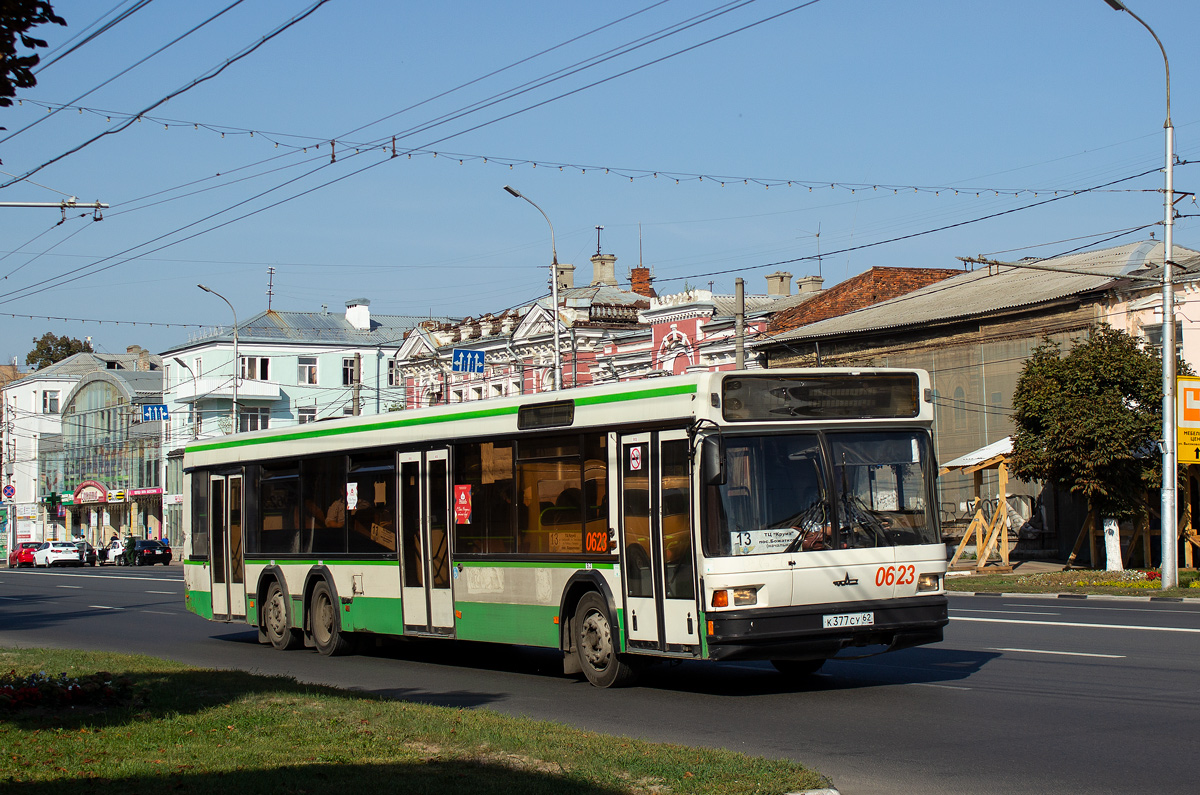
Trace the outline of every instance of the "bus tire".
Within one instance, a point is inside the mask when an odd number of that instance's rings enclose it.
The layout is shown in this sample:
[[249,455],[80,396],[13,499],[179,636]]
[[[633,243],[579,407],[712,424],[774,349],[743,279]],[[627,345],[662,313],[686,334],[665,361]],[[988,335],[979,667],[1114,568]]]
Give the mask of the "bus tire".
[[804,677],[814,675],[824,664],[827,661],[823,658],[812,660],[770,660],[772,666],[781,674],[796,677]]
[[262,618],[262,628],[265,635],[274,648],[283,651],[295,649],[302,645],[303,639],[299,632],[292,628],[288,621],[287,598],[278,581],[273,581],[267,592],[263,605]]
[[583,595],[577,605],[573,621],[574,635],[573,640],[580,667],[588,680],[595,686],[604,688],[625,686],[631,683],[635,677],[635,670],[616,652],[616,640],[613,636],[613,626],[605,600],[597,593],[592,591]]
[[318,652],[326,656],[333,656],[348,653],[351,644],[345,633],[341,632],[339,612],[329,584],[322,580],[314,586],[309,603],[309,621],[311,637]]

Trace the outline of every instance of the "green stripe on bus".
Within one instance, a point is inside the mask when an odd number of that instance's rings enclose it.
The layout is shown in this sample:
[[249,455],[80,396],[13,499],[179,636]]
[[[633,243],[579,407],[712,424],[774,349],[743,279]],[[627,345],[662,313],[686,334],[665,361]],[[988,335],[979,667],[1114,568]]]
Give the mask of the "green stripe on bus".
[[[463,567],[484,568],[566,568],[583,570],[590,567],[587,562],[557,562],[535,561],[498,561],[476,560],[465,560],[461,561],[454,561],[454,565]],[[590,564],[591,569],[612,569],[615,564],[595,562]]]
[[203,618],[212,620],[213,616],[211,592],[207,591],[191,590],[185,591],[185,605],[187,610]]
[[347,631],[360,631],[364,630],[376,633],[399,635],[405,634],[401,598],[354,596],[349,603],[343,606],[341,616],[341,627]]
[[302,559],[267,557],[247,557],[244,562],[248,565],[300,565],[311,566],[315,565],[336,566],[398,566],[398,561],[394,559],[388,560],[326,559],[322,558]]
[[[186,448],[187,452],[194,453],[262,444],[266,444],[387,430],[399,428],[517,414],[520,406],[507,406],[493,409],[480,409],[449,414],[397,419],[347,427],[330,427],[286,433],[263,438],[234,439],[191,445]],[[696,384],[683,385],[637,390],[613,394],[580,397],[574,399],[577,406],[596,405],[696,393]]]
[[497,603],[455,602],[456,617],[455,628],[456,637],[461,640],[486,641],[552,648],[559,648],[559,625],[554,621],[558,614],[558,607],[554,605],[528,605]]
[[693,384],[663,387],[632,392],[595,396],[587,396],[575,399],[576,406],[600,405],[600,404],[662,397],[686,394],[694,394],[697,390],[697,386]]

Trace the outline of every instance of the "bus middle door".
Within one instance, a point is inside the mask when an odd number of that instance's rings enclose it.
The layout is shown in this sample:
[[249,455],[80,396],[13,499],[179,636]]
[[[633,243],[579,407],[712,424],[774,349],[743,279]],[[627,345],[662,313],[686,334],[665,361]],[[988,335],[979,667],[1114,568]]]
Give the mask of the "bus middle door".
[[626,635],[629,649],[690,654],[699,646],[699,623],[691,514],[689,441],[684,430],[621,436],[621,499],[620,544],[624,577],[626,616]]
[[454,635],[454,611],[449,552],[450,534],[450,497],[448,463],[448,450],[423,451],[399,454],[402,600],[405,633]]

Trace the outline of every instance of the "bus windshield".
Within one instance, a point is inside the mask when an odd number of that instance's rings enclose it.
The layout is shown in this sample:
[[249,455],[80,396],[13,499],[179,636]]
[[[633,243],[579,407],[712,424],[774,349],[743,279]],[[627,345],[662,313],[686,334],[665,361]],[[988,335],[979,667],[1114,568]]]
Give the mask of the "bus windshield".
[[705,555],[731,556],[938,543],[938,533],[928,494],[931,478],[927,434],[922,431],[877,431],[866,432],[725,437],[726,477],[723,485],[706,487],[702,531]]

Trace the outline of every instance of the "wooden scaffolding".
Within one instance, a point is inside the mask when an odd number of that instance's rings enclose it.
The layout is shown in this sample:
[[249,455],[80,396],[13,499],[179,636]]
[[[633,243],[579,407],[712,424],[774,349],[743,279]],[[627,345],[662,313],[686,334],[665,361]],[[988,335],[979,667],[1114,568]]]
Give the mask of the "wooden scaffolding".
[[[1011,452],[1011,438],[1005,439],[949,462],[939,470],[939,474],[957,472],[973,475],[973,517],[947,566],[951,569],[973,569],[978,572],[1008,573],[1012,571],[1009,556],[1007,487],[1008,483],[1008,456]],[[992,469],[997,470],[997,489],[996,506],[989,519],[986,513],[986,504],[982,496],[984,473]],[[975,541],[976,557],[975,562],[959,563],[972,537]],[[991,560],[994,553],[998,560]]]

